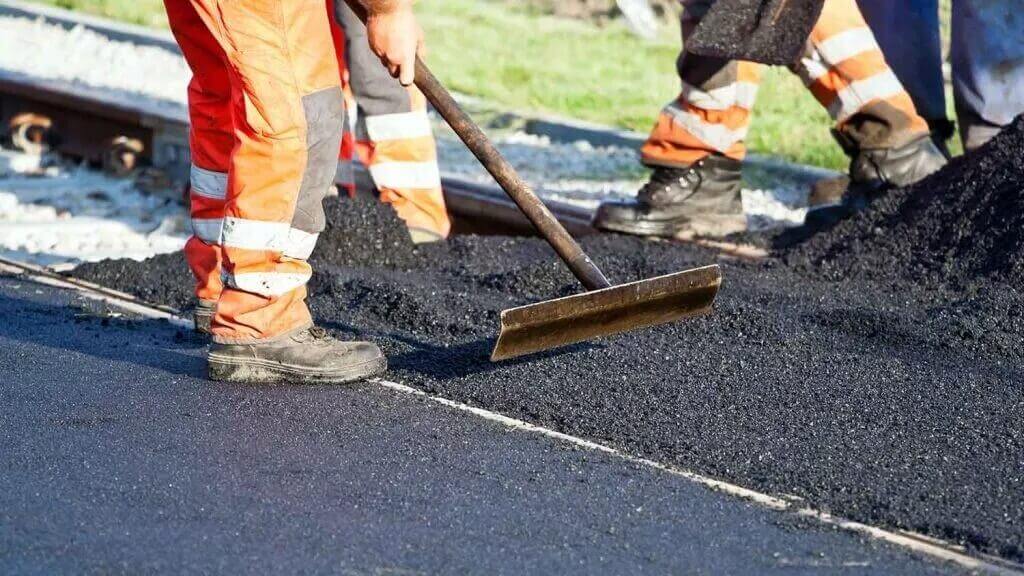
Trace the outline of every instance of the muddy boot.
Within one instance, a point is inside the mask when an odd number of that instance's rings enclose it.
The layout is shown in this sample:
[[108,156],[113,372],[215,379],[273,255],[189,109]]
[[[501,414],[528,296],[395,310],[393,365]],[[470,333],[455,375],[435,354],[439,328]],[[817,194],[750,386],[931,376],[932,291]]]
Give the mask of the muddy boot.
[[721,156],[710,156],[686,168],[656,167],[648,183],[639,191],[637,200],[621,202],[604,202],[597,211],[593,225],[600,229],[643,236],[674,237],[701,236],[723,236],[745,230],[747,223],[743,208],[741,192],[741,162]]
[[194,324],[195,333],[202,335],[207,336],[211,335],[211,328],[212,318],[216,309],[216,301],[199,300],[193,312]]
[[387,363],[382,351],[374,344],[366,342],[343,342],[330,337],[322,328],[313,327],[266,342],[243,344],[212,344],[207,358],[210,380],[260,384],[285,383],[307,384],[312,383],[349,383],[381,375],[386,369]]
[[944,167],[949,160],[936,144],[930,135],[924,135],[900,147],[881,149],[858,149],[851,141],[841,134],[834,132],[836,138],[851,157],[850,176],[819,182],[813,187],[809,200],[809,209],[806,222],[808,226],[821,229],[829,227],[853,214],[866,208],[873,200],[892,188],[908,186],[921,180]]

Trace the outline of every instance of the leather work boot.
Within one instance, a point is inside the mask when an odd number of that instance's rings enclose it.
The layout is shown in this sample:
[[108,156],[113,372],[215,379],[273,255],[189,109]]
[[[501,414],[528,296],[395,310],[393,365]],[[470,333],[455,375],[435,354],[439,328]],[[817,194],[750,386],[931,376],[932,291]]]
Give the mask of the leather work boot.
[[194,329],[197,334],[209,336],[211,333],[211,328],[212,318],[216,309],[216,301],[199,300],[193,312],[194,324]]
[[747,223],[743,208],[741,192],[741,165],[739,161],[716,155],[707,157],[686,168],[655,167],[649,181],[639,192],[636,200],[604,203],[598,208],[593,225],[600,229],[642,236],[673,237],[700,236],[722,236],[746,230]]
[[322,328],[313,327],[266,342],[243,344],[212,344],[208,356],[209,379],[216,381],[262,384],[287,383],[305,384],[318,383],[350,383],[381,375],[387,368],[386,358],[376,345],[368,342],[347,342],[334,339]]
[[842,135],[834,133],[844,149],[852,157],[849,176],[816,183],[811,192],[806,224],[818,228],[827,227],[865,208],[876,198],[891,188],[908,186],[921,180],[944,167],[949,159],[940,149],[928,133],[900,147],[881,149],[858,149]]

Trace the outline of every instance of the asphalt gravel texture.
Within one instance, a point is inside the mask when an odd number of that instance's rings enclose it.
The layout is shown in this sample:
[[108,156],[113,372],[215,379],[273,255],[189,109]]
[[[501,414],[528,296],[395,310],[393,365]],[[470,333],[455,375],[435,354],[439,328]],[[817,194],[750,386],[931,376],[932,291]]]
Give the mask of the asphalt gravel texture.
[[1021,286],[1024,281],[1024,121],[1022,115],[986,145],[970,155],[956,158],[943,170],[911,187],[889,191],[873,202],[869,210],[855,218],[847,219],[831,230],[813,237],[784,255],[789,265],[813,271],[826,278],[863,278],[881,282],[904,283],[909,279],[930,284],[946,284],[961,290],[993,280]]
[[[322,237],[309,301],[319,323],[343,337],[375,339],[389,355],[391,378],[443,396],[613,445],[626,451],[765,491],[802,497],[809,505],[863,522],[923,533],[1017,561],[1024,561],[1024,297],[1000,275],[980,273],[966,289],[894,266],[878,277],[852,273],[849,278],[814,266],[814,258],[800,257],[796,266],[776,259],[754,265],[722,260],[725,282],[712,316],[498,364],[488,362],[502,309],[576,293],[580,289],[543,242],[532,238],[457,237],[444,244],[416,247],[398,240],[379,245],[402,225],[385,206],[336,198],[327,205],[333,226]],[[693,247],[607,235],[584,238],[583,245],[616,283],[645,278],[715,262],[718,255]],[[191,304],[189,277],[180,254],[140,263],[110,262],[79,267],[78,276],[184,308]],[[977,213],[930,210],[956,230]],[[935,187],[967,171],[961,162],[929,181]],[[987,187],[993,179],[966,179]],[[936,255],[922,249],[922,260]]]
[[796,63],[804,51],[812,30],[822,12],[824,0],[715,0],[686,44],[686,50],[691,53],[720,58],[723,65],[732,60],[745,60],[772,65],[790,66]]
[[0,476],[0,572],[7,574],[164,574],[256,573],[347,574],[822,574],[956,574],[955,567],[918,559],[905,551],[722,495],[675,475],[487,421],[419,397],[370,384],[351,387],[214,385],[203,379],[205,345],[165,323],[116,314],[72,293],[0,274],[0,444],[5,470]]

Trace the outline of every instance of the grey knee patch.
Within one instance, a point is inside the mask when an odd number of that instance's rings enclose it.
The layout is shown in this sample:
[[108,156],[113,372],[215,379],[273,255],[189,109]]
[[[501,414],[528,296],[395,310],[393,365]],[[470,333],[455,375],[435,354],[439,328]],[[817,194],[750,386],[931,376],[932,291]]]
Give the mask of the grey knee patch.
[[345,117],[345,106],[343,93],[340,87],[333,87],[305,96],[302,101],[306,119],[307,139],[307,161],[292,223],[292,228],[313,234],[321,232],[326,224],[322,202],[333,185],[337,168]]

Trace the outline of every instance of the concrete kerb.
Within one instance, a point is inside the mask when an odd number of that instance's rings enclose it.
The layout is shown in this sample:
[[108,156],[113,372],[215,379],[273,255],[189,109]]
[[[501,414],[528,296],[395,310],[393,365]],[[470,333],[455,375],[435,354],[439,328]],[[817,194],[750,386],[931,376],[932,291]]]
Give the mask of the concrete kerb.
[[[985,555],[970,554],[962,546],[906,531],[894,531],[853,521],[811,508],[798,499],[768,494],[655,461],[625,453],[613,447],[506,416],[495,412],[430,394],[400,383],[382,379],[375,379],[370,381],[393,392],[417,396],[458,411],[465,412],[511,429],[529,432],[584,449],[591,450],[617,457],[634,464],[652,468],[682,478],[731,497],[742,499],[767,509],[782,513],[787,513],[815,521],[823,525],[862,535],[903,549],[934,561],[947,562],[977,574],[997,576],[1024,576],[1024,565]],[[165,320],[176,327],[191,328],[193,322],[180,316],[173,309],[151,305],[126,294],[88,283],[60,276],[43,268],[0,258],[0,272],[19,275],[37,283],[72,290],[84,297],[104,302],[108,305],[145,318]]]

